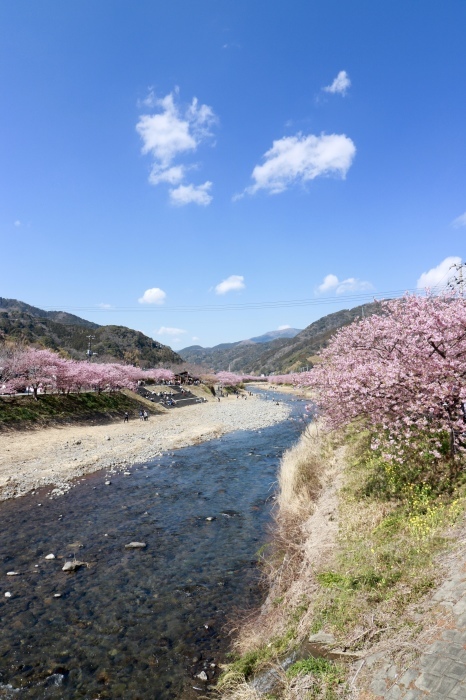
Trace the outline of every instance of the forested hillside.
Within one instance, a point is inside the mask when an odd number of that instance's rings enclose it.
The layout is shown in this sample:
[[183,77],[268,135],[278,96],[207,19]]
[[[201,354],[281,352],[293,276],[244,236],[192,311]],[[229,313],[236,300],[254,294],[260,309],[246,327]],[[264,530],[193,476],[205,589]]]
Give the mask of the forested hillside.
[[181,357],[169,347],[161,344],[138,331],[117,325],[101,326],[65,312],[55,311],[47,312],[19,301],[0,297],[0,338],[23,343],[29,345],[33,344],[65,353],[70,357],[76,359],[85,359],[89,341],[88,335],[92,335],[92,350],[95,361],[122,361],[145,367],[182,362]]
[[185,348],[179,353],[186,362],[201,364],[216,371],[229,370],[233,372],[262,374],[285,373],[312,364],[314,357],[328,342],[336,330],[351,323],[354,319],[363,315],[370,316],[380,308],[376,302],[340,311],[325,316],[311,324],[292,338],[280,338],[264,342],[245,341],[221,344],[211,348],[203,348],[197,345]]

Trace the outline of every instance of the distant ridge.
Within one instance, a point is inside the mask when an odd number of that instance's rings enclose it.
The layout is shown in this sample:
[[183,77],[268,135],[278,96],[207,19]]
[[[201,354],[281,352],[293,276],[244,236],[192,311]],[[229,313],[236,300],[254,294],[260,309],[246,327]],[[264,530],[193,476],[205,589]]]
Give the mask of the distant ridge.
[[259,336],[251,338],[250,341],[257,343],[265,343],[280,338],[292,338],[299,334],[302,329],[288,328],[283,329],[271,331]]
[[[198,345],[182,349],[178,352],[186,362],[203,365],[207,368],[217,371],[230,369],[232,371],[257,374],[284,373],[312,365],[316,355],[326,345],[333,334],[340,328],[350,323],[356,318],[377,313],[380,307],[376,302],[367,304],[329,314],[314,322],[301,331],[294,329],[286,329],[282,331],[274,331],[248,340],[235,343],[223,344],[210,348],[203,348]],[[270,338],[272,334],[287,332],[294,333],[292,337],[280,337]]]
[[59,351],[74,359],[86,359],[89,342],[88,336],[92,334],[92,352],[95,353],[94,361],[122,362],[147,367],[181,363],[183,359],[168,346],[163,345],[140,332],[123,326],[112,325],[103,326],[62,311],[46,311],[18,300],[0,297],[0,340],[24,343]]
[[15,310],[26,313],[34,317],[41,318],[47,318],[66,325],[77,325],[86,327],[90,329],[95,329],[99,327],[99,324],[91,322],[69,313],[61,311],[46,311],[18,300],[0,297],[0,311],[13,311]]

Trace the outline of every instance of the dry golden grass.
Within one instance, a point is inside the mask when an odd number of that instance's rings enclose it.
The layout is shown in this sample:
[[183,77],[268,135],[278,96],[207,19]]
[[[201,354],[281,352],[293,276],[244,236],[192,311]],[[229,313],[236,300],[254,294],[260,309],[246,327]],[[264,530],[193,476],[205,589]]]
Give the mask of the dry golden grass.
[[312,424],[305,432],[301,440],[294,446],[285,452],[281,461],[278,483],[279,487],[277,503],[279,508],[278,521],[284,517],[300,516],[301,520],[303,515],[309,514],[322,487],[322,483],[325,467],[325,452],[322,435],[317,424]]
[[[283,455],[279,475],[279,492],[271,550],[267,549],[262,561],[264,579],[269,591],[267,599],[259,613],[252,614],[237,617],[233,644],[236,651],[246,659],[257,654],[256,669],[281,657],[290,647],[294,646],[304,638],[309,628],[309,602],[316,591],[317,583],[313,572],[318,561],[323,557],[327,560],[331,554],[337,530],[337,519],[329,514],[335,514],[337,503],[338,475],[342,468],[341,454],[333,453],[326,437],[315,424],[302,436],[301,441]],[[240,665],[239,672],[234,667],[227,677],[235,688],[242,686],[238,681],[243,669]],[[248,692],[245,686],[241,692]]]
[[[285,453],[281,463],[273,543],[263,560],[264,577],[269,589],[269,595],[259,614],[250,616],[240,623],[235,647],[242,656],[231,667],[222,696],[226,700],[255,700],[268,697],[246,682],[254,674],[274,667],[277,680],[272,696],[281,700],[324,700],[349,699],[367,691],[369,671],[364,666],[364,659],[375,652],[394,660],[403,668],[411,664],[431,631],[432,623],[428,593],[438,584],[442,574],[439,557],[451,548],[455,536],[451,528],[466,510],[466,485],[459,484],[453,493],[429,492],[413,486],[406,497],[387,496],[374,479],[380,466],[369,447],[368,435],[354,426],[345,435],[329,436],[314,425],[295,446]],[[310,674],[304,666],[294,678],[280,669],[280,662],[292,648],[298,648],[308,635],[319,631],[332,632],[339,647],[363,656],[356,684],[353,673],[345,671],[337,684],[332,669],[315,669]]]

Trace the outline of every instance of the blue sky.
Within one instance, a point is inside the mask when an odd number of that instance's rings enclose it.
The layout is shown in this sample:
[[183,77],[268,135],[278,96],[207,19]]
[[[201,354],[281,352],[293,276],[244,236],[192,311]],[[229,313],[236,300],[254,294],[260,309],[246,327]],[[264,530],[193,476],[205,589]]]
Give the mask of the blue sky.
[[[354,305],[361,299],[448,280],[450,265],[463,259],[466,230],[466,3],[462,0],[358,1],[173,0],[169,3],[140,0],[81,0],[77,2],[7,0],[0,5],[1,154],[0,167],[1,294],[43,307],[69,310],[100,323],[124,323],[177,348],[196,343],[206,346],[253,336],[286,325],[302,328],[324,314]],[[262,307],[263,303],[305,299],[310,304]]]

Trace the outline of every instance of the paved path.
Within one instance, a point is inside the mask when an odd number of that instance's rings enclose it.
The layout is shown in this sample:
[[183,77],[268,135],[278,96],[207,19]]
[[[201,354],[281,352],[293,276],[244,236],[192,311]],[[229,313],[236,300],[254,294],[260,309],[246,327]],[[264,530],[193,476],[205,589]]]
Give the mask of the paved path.
[[376,672],[370,687],[376,699],[388,700],[466,700],[466,552],[460,551],[455,558],[455,564],[450,573],[449,577],[432,597],[437,604],[436,615],[436,624],[433,631],[434,641],[427,644],[421,656],[407,669],[399,669],[393,665],[387,664]]

